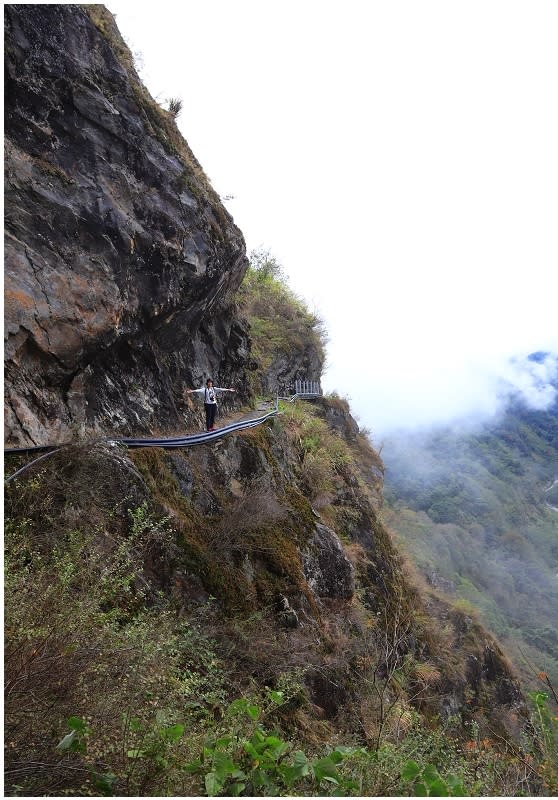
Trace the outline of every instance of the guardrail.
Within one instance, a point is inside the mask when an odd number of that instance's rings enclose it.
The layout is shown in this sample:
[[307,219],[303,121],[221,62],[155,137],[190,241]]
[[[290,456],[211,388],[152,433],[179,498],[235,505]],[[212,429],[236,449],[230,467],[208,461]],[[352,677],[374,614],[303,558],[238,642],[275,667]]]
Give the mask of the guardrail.
[[[101,441],[109,444],[122,445],[131,448],[156,447],[167,449],[190,447],[215,441],[231,433],[255,427],[262,424],[269,419],[281,413],[279,409],[279,399],[293,402],[297,399],[306,399],[321,396],[321,388],[319,392],[301,391],[287,397],[276,397],[274,408],[262,416],[233,423],[213,431],[177,437],[151,438],[135,438],[131,437],[115,438],[108,438]],[[37,445],[28,447],[12,448],[4,448],[5,455],[11,455],[47,451],[5,479],[6,484],[36,463],[60,450],[65,444],[55,445]],[[307,389],[319,387],[318,382],[297,382],[296,388]]]
[[322,391],[321,386],[319,381],[308,381],[297,380],[295,383],[295,395],[302,396],[322,396]]

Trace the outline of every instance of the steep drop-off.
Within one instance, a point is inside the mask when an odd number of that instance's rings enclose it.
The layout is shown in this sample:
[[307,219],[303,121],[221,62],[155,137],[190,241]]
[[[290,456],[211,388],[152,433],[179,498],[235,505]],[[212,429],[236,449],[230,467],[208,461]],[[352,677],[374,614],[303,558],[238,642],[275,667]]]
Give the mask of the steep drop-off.
[[468,601],[481,610],[483,620],[506,646],[527,681],[536,683],[537,672],[544,670],[558,683],[558,514],[553,507],[551,487],[558,472],[558,401],[546,409],[532,410],[516,399],[495,419],[473,427],[445,428],[387,439],[385,448],[388,521],[427,579],[450,596]]
[[183,389],[208,375],[246,392],[247,331],[231,310],[231,301],[247,266],[243,239],[176,127],[173,117],[154,102],[136,76],[131,56],[104,6],[17,5],[5,7],[6,263],[5,273],[6,359],[6,437],[10,443],[42,443],[67,439],[69,429],[96,424],[108,432],[139,431],[184,424]]
[[[28,443],[70,437],[76,425],[85,429],[86,443],[68,445],[8,484],[6,495],[6,767],[8,794],[190,795],[215,790],[216,781],[250,773],[237,793],[272,793],[258,758],[239,742],[268,728],[289,744],[276,761],[302,747],[317,759],[337,744],[353,746],[356,782],[346,785],[354,794],[414,793],[404,761],[434,762],[443,774],[458,768],[469,792],[535,793],[544,786],[535,761],[537,741],[522,749],[530,731],[526,705],[516,678],[498,644],[471,615],[429,590],[419,593],[381,520],[383,465],[339,396],[283,405],[273,423],[186,451],[129,450],[100,441],[97,432],[182,426],[189,415],[182,389],[207,374],[235,384],[247,398],[250,386],[271,389],[324,363],[317,320],[281,286],[263,282],[274,302],[262,302],[261,283],[248,280],[236,296],[246,267],[243,241],[166,112],[155,104],[136,78],[128,52],[103,6],[25,6],[7,7],[7,411],[9,441]],[[327,792],[336,761],[301,774],[300,793]],[[234,304],[251,316],[251,340]],[[281,315],[290,323],[278,343]],[[242,756],[245,771],[227,766]],[[289,794],[286,771],[278,787]]]
[[[6,733],[8,786],[23,785],[26,795],[76,790],[77,770],[113,775],[116,794],[197,794],[202,788],[184,767],[199,757],[204,739],[215,740],[229,723],[228,704],[240,696],[261,704],[269,689],[281,692],[281,706],[266,720],[293,744],[317,755],[336,744],[364,745],[386,762],[385,773],[363,768],[366,792],[385,794],[402,787],[398,757],[433,759],[434,731],[439,730],[446,751],[444,764],[460,763],[461,741],[477,737],[492,742],[488,758],[500,759],[499,742],[516,742],[528,728],[525,702],[501,649],[470,615],[453,608],[433,594],[421,597],[410,582],[375,509],[375,496],[381,487],[381,464],[339,400],[324,400],[315,405],[289,406],[273,425],[184,452],[140,450],[129,453],[103,445],[65,449],[9,485],[7,496]],[[112,743],[122,741],[125,753],[146,745],[163,725],[183,725],[189,735],[177,746],[172,768],[154,772],[147,755],[133,767]],[[77,715],[87,723],[87,751],[53,759],[56,747]],[[535,790],[541,785],[535,769],[524,779],[514,760],[502,762],[500,773],[516,786]],[[472,767],[467,785],[474,794],[475,778]]]

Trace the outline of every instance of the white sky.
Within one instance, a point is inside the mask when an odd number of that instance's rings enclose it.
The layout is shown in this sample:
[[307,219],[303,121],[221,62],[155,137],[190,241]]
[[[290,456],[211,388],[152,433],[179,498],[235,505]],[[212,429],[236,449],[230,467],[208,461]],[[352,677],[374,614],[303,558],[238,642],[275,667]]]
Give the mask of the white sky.
[[361,422],[380,434],[394,425],[426,423],[493,408],[496,382],[510,356],[543,349],[558,350],[558,4],[553,0],[419,0],[183,0],[179,3],[106,2],[133,51],[141,53],[142,77],[157,100],[180,96],[185,105],[177,122],[219,194],[236,197],[226,204],[246,238],[249,250],[263,244],[283,263],[292,287],[325,319],[331,340],[325,387],[348,395]]

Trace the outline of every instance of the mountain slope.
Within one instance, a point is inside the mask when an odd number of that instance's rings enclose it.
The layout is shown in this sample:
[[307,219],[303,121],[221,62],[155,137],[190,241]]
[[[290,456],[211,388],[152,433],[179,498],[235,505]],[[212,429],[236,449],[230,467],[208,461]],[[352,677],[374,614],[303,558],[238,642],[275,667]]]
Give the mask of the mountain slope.
[[[543,745],[536,737],[515,673],[492,635],[468,612],[428,589],[418,591],[380,517],[383,464],[339,396],[285,404],[266,425],[186,449],[127,449],[107,440],[108,431],[178,427],[191,420],[182,390],[207,374],[235,383],[243,400],[253,400],[251,389],[271,390],[323,364],[323,336],[316,318],[281,282],[241,280],[246,268],[243,241],[167,113],[158,107],[137,81],[129,53],[104,6],[23,5],[6,9],[9,286],[6,392],[9,441],[38,441],[63,436],[71,441],[9,482],[6,493],[5,767],[7,793],[22,796],[98,795],[151,796],[317,794],[339,791],[357,795],[414,794],[426,780],[433,792],[542,793],[552,785],[542,769]],[[8,456],[10,473],[24,458]]]
[[558,679],[558,515],[552,507],[554,481],[558,472],[558,402],[545,411],[530,410],[518,400],[513,400],[499,421],[471,429],[445,429],[393,439],[387,442],[385,450],[387,511],[386,518],[430,583],[452,595],[469,601],[482,612],[483,619],[508,647],[526,677],[534,671],[525,664],[521,651],[536,665]]

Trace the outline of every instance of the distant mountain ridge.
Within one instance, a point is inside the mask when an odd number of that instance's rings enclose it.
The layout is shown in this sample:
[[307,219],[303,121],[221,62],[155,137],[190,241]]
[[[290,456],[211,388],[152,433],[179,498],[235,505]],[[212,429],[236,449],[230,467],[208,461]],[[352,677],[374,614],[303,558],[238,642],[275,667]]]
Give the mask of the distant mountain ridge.
[[[427,580],[437,588],[469,602],[480,610],[485,623],[500,637],[527,678],[524,656],[558,680],[558,513],[553,506],[558,506],[558,392],[546,410],[529,408],[520,392],[511,396],[504,413],[494,420],[474,429],[448,426],[431,431],[397,436],[387,440],[382,454],[386,465],[386,519]],[[552,354],[542,352],[529,355],[530,362],[541,364]],[[553,374],[549,383],[558,389],[558,381]]]

